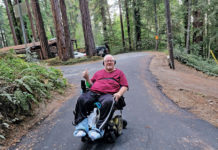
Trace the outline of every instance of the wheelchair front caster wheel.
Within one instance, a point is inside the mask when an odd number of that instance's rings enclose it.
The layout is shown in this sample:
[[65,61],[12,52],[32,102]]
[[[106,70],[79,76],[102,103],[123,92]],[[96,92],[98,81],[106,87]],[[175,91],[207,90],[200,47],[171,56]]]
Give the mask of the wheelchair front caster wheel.
[[87,136],[83,137],[81,137],[81,141],[85,143],[88,142],[86,143],[91,143],[93,141]]
[[123,129],[126,129],[127,123],[127,122],[124,118],[123,120]]
[[109,135],[107,137],[107,141],[110,143],[114,143],[116,139],[115,133],[111,131]]

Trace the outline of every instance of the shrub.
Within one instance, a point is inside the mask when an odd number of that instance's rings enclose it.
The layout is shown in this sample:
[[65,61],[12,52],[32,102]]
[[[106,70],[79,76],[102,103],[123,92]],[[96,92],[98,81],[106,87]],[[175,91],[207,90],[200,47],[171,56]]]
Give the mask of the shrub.
[[50,97],[50,91],[56,89],[61,89],[66,87],[66,79],[64,79],[62,73],[58,70],[54,68],[47,68],[39,64],[35,63],[29,63],[17,57],[13,53],[9,53],[3,56],[1,54],[0,59],[0,105],[1,105],[0,109],[0,113],[5,117],[13,118],[17,115],[22,115],[29,114],[31,110],[33,104],[36,104],[41,101],[45,99]]
[[196,55],[190,54],[188,54],[184,52],[180,51],[177,49],[175,49],[174,54],[175,58],[179,61],[185,64],[194,68],[197,68],[195,69],[203,72],[209,75],[216,76],[218,76],[218,66],[215,62],[214,60],[208,59],[208,60]]

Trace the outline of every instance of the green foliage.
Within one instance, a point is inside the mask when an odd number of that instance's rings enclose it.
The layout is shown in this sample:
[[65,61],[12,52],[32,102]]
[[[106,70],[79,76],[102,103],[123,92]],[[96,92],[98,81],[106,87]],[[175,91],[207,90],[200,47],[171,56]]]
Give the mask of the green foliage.
[[177,48],[174,52],[174,55],[177,60],[185,64],[194,68],[197,68],[195,69],[203,72],[209,75],[216,76],[218,76],[218,65],[211,59],[208,60],[204,59],[203,58],[193,54],[187,54],[183,52],[178,50]]
[[66,79],[63,78],[62,74],[59,70],[52,68],[46,68],[39,64],[33,63],[28,63],[21,59],[16,57],[12,52],[4,56],[0,56],[0,101],[1,105],[0,112],[6,117],[10,117],[12,118],[17,115],[22,114],[29,114],[31,110],[33,104],[36,104],[41,101],[45,99],[50,97],[50,91],[52,90],[64,88],[66,87]]

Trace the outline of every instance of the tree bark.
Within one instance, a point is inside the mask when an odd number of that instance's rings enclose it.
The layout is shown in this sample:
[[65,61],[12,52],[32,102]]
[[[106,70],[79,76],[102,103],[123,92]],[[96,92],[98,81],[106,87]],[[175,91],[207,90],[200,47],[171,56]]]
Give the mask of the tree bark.
[[119,5],[120,19],[121,30],[122,38],[122,43],[124,51],[125,53],[125,39],[124,35],[123,22],[122,15],[121,4],[120,0],[118,1]]
[[[35,27],[34,26],[31,12],[29,4],[29,1],[27,0],[25,0],[27,8],[29,20],[30,20],[31,28],[34,40],[35,41],[37,41],[37,36],[35,31]],[[31,40],[32,40],[32,39],[31,38]]]
[[129,9],[128,4],[129,0],[125,0],[126,16],[127,26],[128,37],[129,43],[129,48],[130,52],[132,48],[131,41],[131,35],[130,26],[129,13]]
[[185,28],[184,37],[184,41],[185,45],[184,43],[185,47],[186,45],[187,38],[186,40],[187,36],[188,20],[188,1],[190,0],[184,0],[183,4],[185,9],[184,10],[184,30]]
[[32,8],[36,23],[37,30],[39,37],[40,44],[41,46],[41,50],[43,58],[44,59],[48,59],[49,50],[48,42],[45,31],[44,26],[43,20],[41,14],[40,10],[39,1],[37,0],[31,0]]
[[139,4],[140,6],[140,0],[133,0],[134,17],[135,35],[135,49],[140,49],[141,47],[141,22],[140,9]]
[[189,55],[190,53],[190,42],[189,44],[190,40],[190,31],[191,17],[191,0],[188,0],[188,19],[187,30],[186,34],[187,32],[186,43],[186,51]]
[[20,17],[19,18],[22,31],[23,38],[23,42],[24,42],[26,48],[27,48],[28,38],[25,25],[23,18],[23,16],[20,2],[21,1],[17,0],[15,1],[18,7],[18,12]]
[[[202,14],[200,10],[195,10],[193,13],[193,27],[195,31],[194,30],[193,37],[193,43],[198,44],[200,47],[199,51],[199,55],[203,57],[203,28],[202,30],[203,26],[203,19]],[[194,5],[197,5],[198,4],[198,0],[193,1],[195,2]]]
[[[157,19],[157,9],[156,8],[157,4],[156,0],[154,0],[154,6],[155,20],[155,28],[156,36],[160,37],[159,36],[158,26]],[[157,52],[158,48],[159,39],[155,39],[155,49]]]
[[165,6],[166,18],[167,30],[168,42],[169,48],[169,52],[170,56],[171,64],[172,69],[175,69],[174,61],[173,50],[173,46],[172,39],[173,41],[172,36],[171,21],[170,6],[169,0],[165,0]]
[[7,0],[8,4],[8,8],[9,8],[12,19],[12,21],[14,25],[16,35],[18,43],[18,44],[22,44],[22,37],[20,27],[18,23],[16,18],[15,17],[15,16],[13,8],[11,1],[12,0]]
[[[111,17],[109,9],[109,6],[107,0],[106,1],[106,6],[108,18],[110,30],[109,34],[110,33],[109,35],[111,36],[109,37],[108,38],[110,44],[111,40],[112,39],[115,37],[112,26]],[[109,47],[108,52],[110,53],[111,52]]]
[[18,40],[17,39],[15,30],[12,19],[8,6],[8,2],[9,1],[5,0],[4,1],[6,8],[6,10],[9,22],[12,34],[14,42],[14,45],[18,45]]
[[0,32],[1,36],[2,46],[5,47],[6,45],[5,41],[4,36],[1,25],[0,26]]
[[95,55],[96,51],[95,49],[95,45],[92,29],[91,23],[89,10],[88,5],[88,1],[86,0],[79,0],[80,8],[82,19],[83,30],[85,42],[86,49],[86,53],[88,56],[92,56]]
[[50,32],[53,38],[55,36],[53,30],[51,26],[49,26]]
[[69,57],[66,53],[67,52],[66,47],[64,33],[64,31],[61,19],[61,13],[58,0],[50,0],[51,4],[51,6],[53,17],[56,33],[57,43],[58,49],[58,53],[59,57],[62,61],[66,61],[70,58]]
[[69,26],[67,15],[66,10],[65,0],[60,0],[60,5],[62,16],[63,25],[64,29],[65,37],[66,51],[68,52],[65,52],[69,54],[71,58],[74,58],[73,49],[73,47],[71,41]]
[[106,9],[105,8],[106,2],[105,1],[107,0],[100,0],[99,4],[100,2],[100,9],[102,20],[103,35],[104,37],[104,43],[108,43],[108,39],[107,26],[107,21],[106,16],[105,12],[106,14]]

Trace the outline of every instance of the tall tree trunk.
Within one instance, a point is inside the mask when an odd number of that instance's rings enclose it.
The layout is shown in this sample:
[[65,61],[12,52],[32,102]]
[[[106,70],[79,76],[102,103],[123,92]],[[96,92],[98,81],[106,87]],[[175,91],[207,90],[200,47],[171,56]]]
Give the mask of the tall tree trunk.
[[12,19],[8,6],[8,2],[9,1],[5,0],[4,1],[6,8],[6,10],[9,22],[12,34],[14,42],[14,45],[18,45],[18,40],[17,39],[15,30]]
[[32,8],[36,23],[37,30],[39,37],[40,44],[41,46],[41,50],[43,58],[44,59],[48,59],[48,55],[50,55],[49,46],[48,47],[48,42],[45,31],[44,26],[43,20],[41,14],[40,10],[39,1],[37,0],[31,0]]
[[86,53],[88,56],[92,56],[95,55],[96,51],[95,49],[95,45],[92,29],[91,23],[89,10],[88,5],[88,0],[79,0],[80,8],[82,19],[83,30],[85,42],[86,49]]
[[169,0],[165,0],[165,6],[166,18],[167,30],[168,42],[169,48],[169,52],[170,56],[171,64],[172,69],[175,69],[174,61],[173,50],[173,46],[172,39],[173,41],[172,36],[171,21],[170,6]]
[[28,38],[25,25],[23,18],[23,16],[20,2],[21,1],[17,0],[15,1],[18,6],[18,10],[20,23],[22,31],[23,39],[25,46],[25,48],[27,48]]
[[131,35],[130,26],[129,13],[129,9],[128,4],[129,0],[125,0],[126,16],[127,26],[128,37],[129,45],[129,50],[133,49],[132,48],[131,43]]
[[[48,6],[48,1],[46,0],[44,0],[45,6],[45,13],[46,13],[48,18],[52,18],[53,17],[50,11],[50,8]],[[56,35],[53,30],[55,30],[53,28],[53,24],[49,23],[46,25],[49,27],[47,27],[49,30],[51,34],[51,35],[53,39]]]
[[4,37],[3,30],[0,24],[0,31],[2,42],[2,46],[5,47],[6,45]]
[[[109,5],[107,1],[107,0],[106,1],[106,6],[108,18],[110,30],[110,37],[108,37],[108,40],[110,40],[109,43],[111,43],[111,39],[113,39],[115,37],[112,26],[111,17],[109,9]],[[110,54],[110,47],[108,50]]]
[[187,39],[187,35],[188,21],[188,8],[189,10],[188,5],[189,1],[188,3],[189,0],[184,0],[183,4],[185,9],[183,10],[185,10],[184,13],[184,30],[185,28],[184,37],[184,41],[185,45],[184,43],[185,47],[187,44],[186,45]]
[[[29,20],[30,20],[31,28],[34,40],[35,41],[37,41],[37,38],[34,26],[31,12],[29,4],[29,1],[27,0],[25,0],[27,8]],[[31,40],[32,40],[32,39],[31,38]]]
[[69,26],[68,21],[66,10],[65,0],[60,0],[60,5],[62,17],[63,24],[65,36],[66,51],[67,51],[66,53],[70,55],[71,59],[72,58],[74,57],[73,52],[73,47],[71,41]]
[[139,4],[140,6],[140,0],[133,0],[134,17],[135,35],[135,49],[141,49],[141,22],[140,9]]
[[[156,8],[157,4],[156,0],[154,0],[154,7],[155,21],[155,28],[156,36],[159,37],[158,25],[157,20],[157,9]],[[158,48],[159,38],[155,39],[155,49],[157,52]]]
[[105,15],[106,11],[105,7],[106,3],[106,0],[100,0],[99,4],[100,2],[100,9],[102,20],[102,27],[103,29],[104,43],[106,43],[107,45],[108,41],[108,37],[107,28],[107,24],[106,13]]
[[73,23],[73,19],[74,21],[72,14],[74,12],[70,12],[70,21],[71,19],[70,23],[72,34],[72,38],[75,39],[76,33],[75,34],[76,30],[75,32],[76,29],[74,24]]
[[18,43],[18,44],[22,44],[22,36],[19,24],[18,23],[16,18],[15,17],[15,16],[12,4],[11,0],[7,0],[8,4],[8,8],[9,8],[12,19],[13,24],[14,24],[15,31]]
[[125,50],[125,39],[124,35],[123,22],[122,15],[121,4],[120,0],[118,1],[119,3],[119,7],[120,17],[121,31],[122,37],[122,41],[124,52]]
[[186,51],[189,55],[190,53],[190,42],[189,44],[190,40],[190,32],[191,18],[191,0],[188,0],[188,19],[187,30],[186,34],[187,32],[186,43]]
[[8,39],[5,31],[4,33],[4,37],[6,46],[10,46],[8,44],[8,40],[6,39]]
[[6,48],[8,45],[8,44],[6,36],[6,33],[3,28],[2,32],[3,30],[3,38]]
[[62,23],[61,17],[61,13],[60,8],[58,4],[59,4],[59,1],[57,0],[50,0],[51,4],[52,11],[54,23],[56,32],[57,43],[58,49],[58,53],[59,57],[62,61],[66,61],[70,58],[69,57],[66,53],[67,52],[66,47],[64,33],[64,29]]
[[[198,44],[200,47],[199,51],[199,55],[203,57],[203,28],[202,30],[203,26],[203,19],[202,14],[200,8],[199,10],[195,10],[193,13],[193,27],[195,31],[194,30],[193,39],[193,43]],[[192,4],[196,5],[198,4],[198,0],[194,0],[194,3]]]
[[55,35],[51,26],[49,26],[49,29],[52,37],[56,36]]

